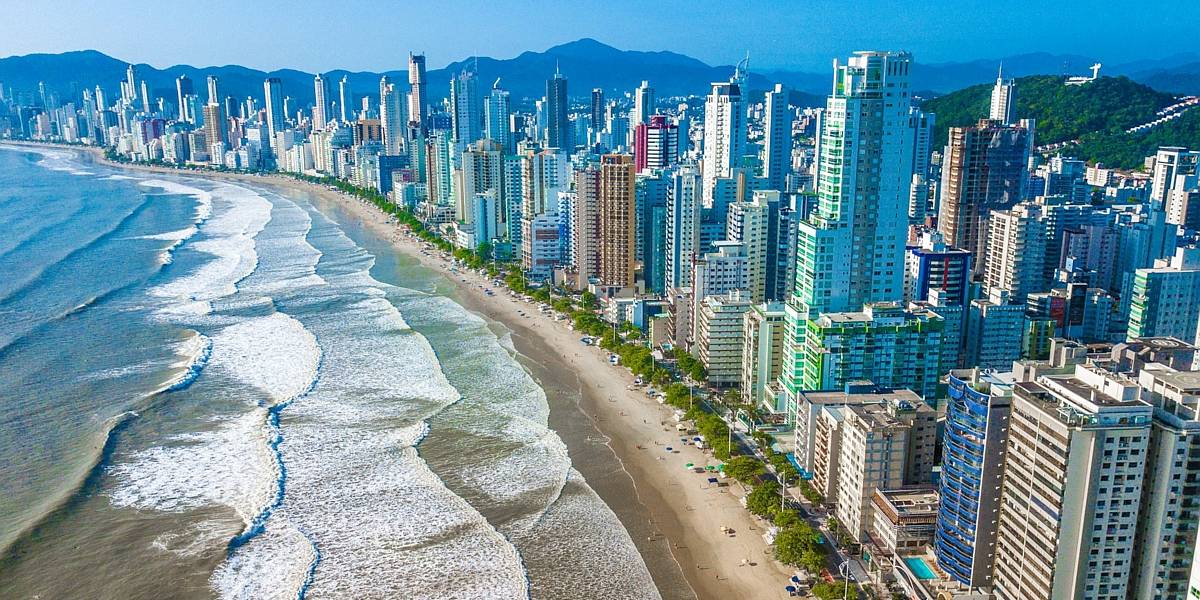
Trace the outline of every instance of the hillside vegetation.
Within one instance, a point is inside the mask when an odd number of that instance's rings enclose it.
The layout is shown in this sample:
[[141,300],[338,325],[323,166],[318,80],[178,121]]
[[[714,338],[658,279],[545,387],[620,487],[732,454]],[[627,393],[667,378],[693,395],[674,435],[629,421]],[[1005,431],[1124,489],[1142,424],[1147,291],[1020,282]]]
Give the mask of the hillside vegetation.
[[[1180,118],[1142,133],[1126,134],[1125,129],[1153,120],[1158,110],[1175,102],[1174,97],[1123,77],[1104,77],[1083,86],[1065,86],[1060,76],[1031,76],[1017,79],[1017,117],[1037,119],[1036,144],[1041,145],[1077,139],[1082,143],[1072,153],[1089,161],[1122,168],[1134,168],[1142,164],[1143,158],[1162,145],[1200,147],[1200,109],[1194,109]],[[969,87],[925,102],[922,109],[937,113],[936,144],[944,145],[949,127],[971,125],[988,114],[992,84]]]

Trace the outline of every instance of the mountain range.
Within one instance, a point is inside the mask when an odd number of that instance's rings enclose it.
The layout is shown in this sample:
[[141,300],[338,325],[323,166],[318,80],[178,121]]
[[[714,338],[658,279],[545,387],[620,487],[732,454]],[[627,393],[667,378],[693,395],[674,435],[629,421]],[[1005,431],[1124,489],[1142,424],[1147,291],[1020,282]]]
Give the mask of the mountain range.
[[[571,96],[584,99],[594,87],[603,89],[610,97],[631,91],[643,80],[649,80],[660,98],[705,94],[710,82],[727,80],[734,70],[732,65],[709,65],[697,59],[669,51],[650,52],[621,50],[587,37],[538,52],[528,51],[509,59],[481,57],[455,62],[426,74],[431,98],[445,97],[451,77],[467,68],[477,72],[482,94],[496,80],[518,100],[542,97],[545,91],[545,80],[557,70],[568,78]],[[33,92],[41,81],[61,94],[71,94],[100,84],[111,97],[124,77],[127,63],[92,49],[54,54],[34,54],[0,59],[0,80],[6,89]],[[1033,53],[994,59],[916,65],[913,86],[926,98],[994,80],[1001,63],[1006,77],[1040,74],[1083,74],[1095,60],[1084,56]],[[139,79],[144,79],[155,97],[175,98],[175,77],[186,73],[193,81],[196,92],[203,95],[205,77],[217,75],[224,95],[262,97],[265,77],[280,77],[284,92],[305,106],[313,101],[313,74],[288,68],[269,72],[233,65],[206,67],[178,65],[160,69],[141,63],[135,66]],[[1122,74],[1164,92],[1200,94],[1200,55],[1195,52],[1103,68],[1103,74]],[[778,81],[792,89],[792,102],[799,106],[821,106],[832,82],[831,72],[818,73],[795,70],[752,70],[749,81],[752,92],[764,91]],[[380,77],[386,75],[403,88],[408,86],[406,64],[393,71],[378,72],[331,71],[323,74],[334,85],[346,76],[355,97],[377,96]]]

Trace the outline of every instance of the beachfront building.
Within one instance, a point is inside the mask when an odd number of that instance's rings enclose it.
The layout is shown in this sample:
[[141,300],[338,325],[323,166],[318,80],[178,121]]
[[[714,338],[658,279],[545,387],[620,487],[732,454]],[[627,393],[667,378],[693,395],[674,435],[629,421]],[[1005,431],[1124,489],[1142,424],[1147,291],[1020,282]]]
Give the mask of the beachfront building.
[[[852,381],[868,380],[885,387],[907,388],[932,401],[937,395],[939,380],[942,374],[942,330],[944,326],[941,317],[928,310],[907,311],[894,302],[867,304],[861,312],[827,313],[806,322],[804,341],[802,371],[796,379],[800,390],[835,390]],[[789,375],[785,362],[784,377]]]
[[837,496],[838,475],[837,462],[840,453],[843,427],[847,410],[844,405],[822,406],[814,414],[811,424],[812,430],[811,471],[802,474],[811,476],[810,485],[827,501],[834,501]]
[[1013,383],[1012,373],[975,369],[950,371],[939,490],[941,501],[938,511],[933,549],[939,567],[958,582],[971,587],[990,585],[999,505],[997,494],[1002,479]]
[[1179,247],[1171,259],[1157,261],[1154,268],[1137,269],[1134,278],[1129,320],[1128,339],[1154,336],[1173,337],[1193,343],[1200,343],[1200,269],[1200,246]]
[[1137,382],[1091,365],[1077,365],[1073,374],[1039,376],[1036,381],[1018,381],[1014,386],[996,540],[994,590],[998,600],[1051,600],[1065,598],[1124,600],[1128,595],[1130,576],[1137,558],[1134,547],[1151,431],[1152,407],[1139,399]]
[[939,503],[938,491],[928,486],[891,490],[876,489],[871,499],[872,527],[868,534],[870,548],[868,552],[871,571],[880,574],[886,574],[892,571],[894,556],[921,552],[929,546],[933,538]]
[[[834,63],[834,89],[828,98],[818,134],[817,207],[797,225],[795,287],[787,305],[788,319],[784,368],[780,380],[781,392],[791,397],[803,389],[835,389],[848,380],[868,378],[884,385],[911,378],[876,372],[871,359],[864,362],[861,375],[852,375],[842,350],[822,343],[823,334],[833,327],[842,328],[844,317],[826,318],[826,314],[849,315],[872,303],[901,301],[904,287],[904,245],[907,238],[909,193],[913,172],[914,123],[909,111],[912,58],[909,53],[856,52],[845,65]],[[896,361],[881,356],[886,371]],[[935,391],[936,385],[921,387],[922,393]]]
[[803,390],[796,395],[793,401],[788,404],[789,420],[793,425],[794,447],[794,458],[804,476],[810,476],[816,469],[818,447],[822,444],[818,440],[821,416],[849,405],[882,404],[891,399],[906,399],[912,393],[905,390],[898,390],[876,385],[870,381],[847,382],[840,390]]
[[743,292],[735,290],[723,295],[707,296],[698,300],[699,308],[696,326],[696,339],[697,353],[708,372],[708,384],[723,387],[737,385],[742,381],[742,362],[744,333],[743,316],[752,309],[753,304]]
[[1197,533],[1200,528],[1200,372],[1176,370],[1163,364],[1151,363],[1137,372],[1141,400],[1154,407],[1141,509],[1137,523],[1133,569],[1130,584],[1130,597],[1183,600],[1200,596],[1200,559]]
[[[741,390],[744,402],[759,407],[768,396],[766,392],[769,385],[777,380],[782,368],[783,336],[785,313],[782,304],[778,303],[754,304],[745,314],[743,322],[743,345]],[[773,404],[765,407],[774,412],[785,412],[787,407]]]
[[872,498],[876,489],[890,489],[910,485],[922,485],[930,482],[934,463],[937,413],[918,396],[905,390],[883,403],[846,406],[836,467],[836,515],[839,522],[855,540],[866,542],[873,525]]
[[600,256],[598,277],[602,285],[624,288],[633,286],[635,279],[635,240],[636,214],[635,174],[632,156],[611,154],[601,157],[599,189],[599,220],[600,224],[599,251]]

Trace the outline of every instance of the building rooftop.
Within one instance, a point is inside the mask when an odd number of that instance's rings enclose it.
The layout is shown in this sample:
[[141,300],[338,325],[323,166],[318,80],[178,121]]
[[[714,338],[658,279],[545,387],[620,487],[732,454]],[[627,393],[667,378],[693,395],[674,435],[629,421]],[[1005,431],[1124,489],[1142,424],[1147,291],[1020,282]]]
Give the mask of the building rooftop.
[[893,389],[881,388],[869,382],[848,382],[843,390],[837,391],[800,391],[799,395],[813,404],[826,405],[847,405],[882,404],[894,399],[914,404],[919,404],[923,402],[919,395],[909,389]]
[[891,490],[876,490],[873,502],[884,510],[894,521],[913,520],[936,517],[939,503],[939,496],[937,490],[931,487],[917,487]]

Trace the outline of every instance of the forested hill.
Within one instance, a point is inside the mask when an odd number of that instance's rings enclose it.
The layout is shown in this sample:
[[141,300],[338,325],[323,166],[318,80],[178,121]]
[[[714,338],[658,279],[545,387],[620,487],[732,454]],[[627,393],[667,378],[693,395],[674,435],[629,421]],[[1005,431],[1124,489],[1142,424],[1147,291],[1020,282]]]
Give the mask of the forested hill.
[[[1031,76],[1017,79],[1017,117],[1036,119],[1036,144],[1041,145],[1081,139],[1080,146],[1062,151],[1096,162],[1116,167],[1133,168],[1141,165],[1142,159],[1160,145],[1200,146],[1200,108],[1193,108],[1179,118],[1139,133],[1128,134],[1124,130],[1157,119],[1156,112],[1177,102],[1175,97],[1123,77],[1102,77],[1085,85],[1067,86],[1061,76]],[[936,144],[945,145],[948,127],[969,125],[988,115],[992,84],[972,86],[925,102],[922,109],[937,114]]]

